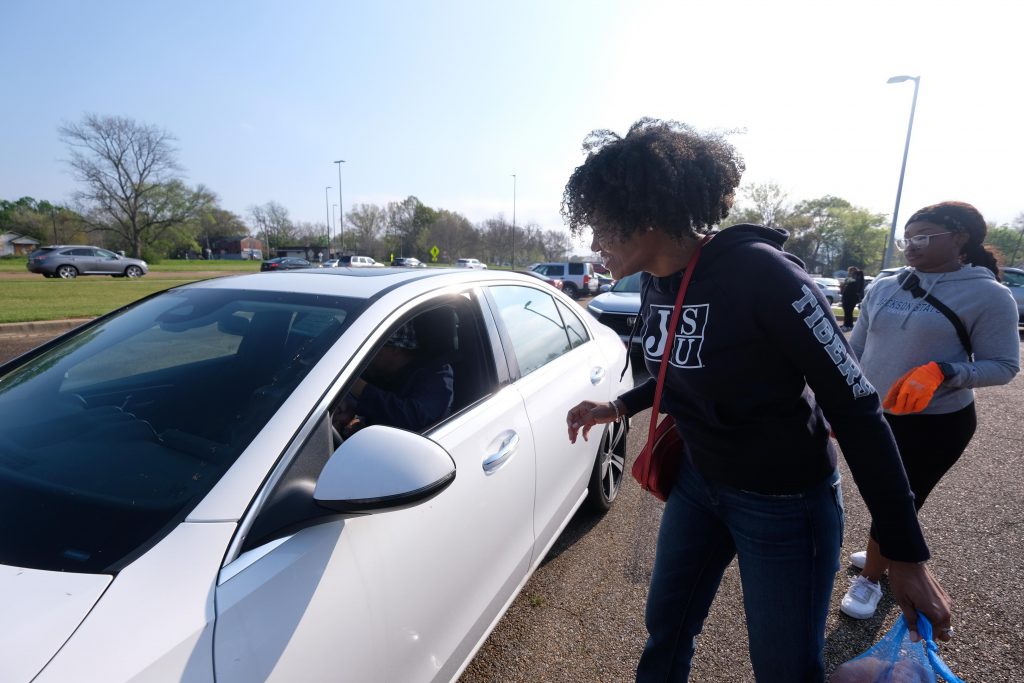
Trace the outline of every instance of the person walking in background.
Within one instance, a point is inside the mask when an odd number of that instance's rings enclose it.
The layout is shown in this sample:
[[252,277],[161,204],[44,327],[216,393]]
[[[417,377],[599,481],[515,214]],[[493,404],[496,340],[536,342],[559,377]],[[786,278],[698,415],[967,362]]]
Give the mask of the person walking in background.
[[841,301],[844,314],[843,325],[843,331],[849,331],[853,329],[854,319],[854,309],[862,300],[864,293],[864,274],[862,270],[851,265],[848,269],[848,276],[844,282],[841,294]]
[[[685,444],[680,471],[662,515],[646,612],[649,637],[637,668],[637,681],[687,681],[695,644],[727,566],[738,557],[752,664],[758,682],[824,681],[824,628],[839,559],[843,521],[842,498],[835,452],[829,440],[828,416],[877,526],[884,553],[892,559],[893,584],[912,630],[916,627],[916,608],[927,614],[940,629],[950,624],[949,599],[923,563],[929,557],[891,431],[881,416],[877,394],[861,373],[821,291],[796,258],[783,252],[784,231],[744,224],[716,232],[711,229],[728,215],[744,164],[734,149],[721,135],[701,133],[681,123],[641,119],[622,138],[609,131],[594,131],[583,145],[589,156],[573,173],[564,192],[562,213],[574,234],[593,229],[593,248],[617,278],[642,271],[642,344],[648,369],[656,376],[666,343],[672,345],[661,405],[673,417]],[[610,402],[581,402],[567,412],[568,439],[586,438],[590,429],[653,406],[654,378]],[[683,276],[699,247],[701,254],[690,281],[678,329],[666,329]],[[737,273],[747,273],[763,285],[752,291]]]
[[[928,206],[911,216],[897,245],[904,252],[909,266],[896,276],[877,279],[866,294],[850,342],[869,381],[886,396],[882,407],[894,434],[915,499],[915,506],[920,509],[932,489],[963,454],[977,427],[973,388],[1006,384],[1019,372],[1018,310],[1010,292],[999,283],[996,258],[983,244],[988,229],[981,213],[970,204],[950,201]],[[866,550],[853,553],[851,562],[862,569],[841,602],[842,612],[862,620],[873,616],[882,592],[878,581],[890,564],[879,548],[876,527],[872,527]]]

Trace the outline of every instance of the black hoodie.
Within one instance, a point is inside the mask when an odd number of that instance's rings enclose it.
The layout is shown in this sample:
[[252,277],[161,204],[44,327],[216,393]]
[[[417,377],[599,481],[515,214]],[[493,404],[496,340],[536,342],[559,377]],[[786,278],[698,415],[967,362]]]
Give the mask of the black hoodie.
[[[689,457],[705,478],[744,490],[771,495],[795,494],[823,481],[834,470],[836,457],[828,435],[831,425],[874,521],[883,556],[893,560],[922,561],[929,556],[916,516],[913,499],[892,433],[882,416],[878,394],[863,375],[820,289],[807,275],[799,259],[782,251],[786,232],[753,225],[737,225],[717,233],[703,249],[688,289],[670,357],[660,410],[673,416],[685,441]],[[648,369],[656,378],[668,322],[683,274],[657,278],[646,273],[641,277],[645,299],[642,344]],[[655,387],[654,378],[621,396],[631,414],[652,406]]]

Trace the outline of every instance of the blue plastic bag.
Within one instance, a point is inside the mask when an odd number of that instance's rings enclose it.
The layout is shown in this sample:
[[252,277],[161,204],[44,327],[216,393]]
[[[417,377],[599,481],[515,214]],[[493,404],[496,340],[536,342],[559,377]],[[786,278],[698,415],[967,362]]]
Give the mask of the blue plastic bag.
[[917,630],[922,639],[915,643],[911,641],[908,628],[902,613],[882,639],[863,653],[839,666],[829,679],[830,683],[934,683],[938,680],[947,683],[964,683],[961,679],[954,675],[939,655],[938,647],[934,641],[932,626],[926,617],[919,612]]

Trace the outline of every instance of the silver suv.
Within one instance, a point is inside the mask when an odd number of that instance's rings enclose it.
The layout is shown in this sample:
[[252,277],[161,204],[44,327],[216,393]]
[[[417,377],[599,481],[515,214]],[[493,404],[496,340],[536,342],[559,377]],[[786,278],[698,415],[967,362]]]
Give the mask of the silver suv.
[[574,299],[581,296],[588,297],[595,295],[598,291],[599,282],[591,262],[554,262],[534,264],[530,269],[550,278],[562,280],[563,284],[563,292]]
[[28,255],[27,268],[31,273],[40,273],[49,278],[73,279],[80,275],[106,275],[118,277],[138,278],[148,273],[148,264],[143,260],[122,256],[109,250],[87,245],[55,245],[42,247]]

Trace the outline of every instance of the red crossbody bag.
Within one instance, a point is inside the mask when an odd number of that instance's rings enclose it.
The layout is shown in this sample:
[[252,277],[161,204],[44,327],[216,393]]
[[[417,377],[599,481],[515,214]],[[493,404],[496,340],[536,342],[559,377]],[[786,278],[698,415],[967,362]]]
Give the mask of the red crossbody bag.
[[647,442],[633,463],[631,473],[643,489],[650,492],[660,500],[667,500],[678,473],[682,461],[684,442],[671,415],[666,415],[659,424],[657,420],[668,362],[668,358],[672,348],[682,306],[688,286],[699,259],[701,248],[708,238],[704,237],[698,244],[684,275],[670,320],[667,339],[659,368]]

